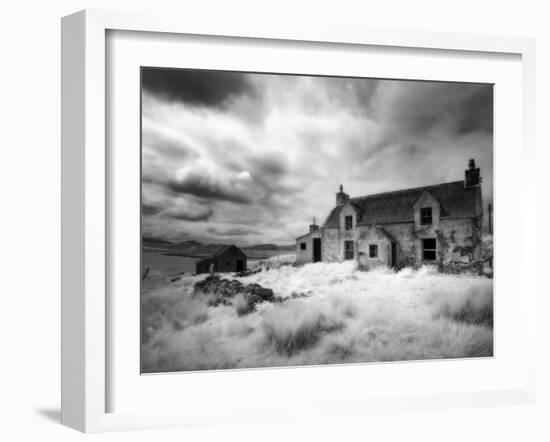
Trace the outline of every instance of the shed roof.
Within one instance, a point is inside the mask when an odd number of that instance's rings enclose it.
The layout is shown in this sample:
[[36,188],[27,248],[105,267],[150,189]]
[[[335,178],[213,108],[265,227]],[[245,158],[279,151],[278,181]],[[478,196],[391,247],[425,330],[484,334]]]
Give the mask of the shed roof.
[[231,249],[235,249],[246,258],[246,254],[239,248],[235,245],[226,245],[228,246],[223,246],[218,249],[210,255],[200,259],[201,260],[197,261],[199,263],[204,261],[210,259],[222,256],[227,252],[231,250]]
[[[445,218],[462,218],[475,217],[481,215],[481,206],[478,200],[479,187],[464,187],[464,181],[458,181],[447,183],[401,190],[353,198],[348,201],[357,209],[358,216],[357,224],[382,224],[406,222],[414,222],[413,206],[424,192],[428,192],[439,202],[441,209],[440,217]],[[337,206],[330,213],[323,227],[338,227],[340,213],[343,206]]]

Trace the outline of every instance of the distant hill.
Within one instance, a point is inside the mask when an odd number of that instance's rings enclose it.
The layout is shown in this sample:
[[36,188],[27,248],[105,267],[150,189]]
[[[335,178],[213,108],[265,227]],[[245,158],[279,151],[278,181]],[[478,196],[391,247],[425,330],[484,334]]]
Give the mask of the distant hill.
[[251,246],[245,247],[246,249],[257,250],[294,250],[295,248],[295,244],[287,245],[265,244],[258,244]]
[[142,236],[142,247],[144,251],[165,250],[170,250],[174,245],[173,243],[164,239],[156,237],[150,236]]
[[169,245],[173,244],[173,243],[169,241],[162,238],[155,237],[151,236],[143,236],[142,238],[142,242],[145,243],[152,243]]
[[193,240],[185,240],[187,241],[180,242],[172,245],[173,248],[179,248],[194,247],[203,245],[203,244],[197,241]]
[[223,244],[217,244],[209,243],[207,244],[192,240],[188,240],[174,245],[171,249],[170,253],[167,253],[167,255],[174,255],[181,256],[194,257],[199,258],[208,256],[214,253],[218,249],[224,246]]
[[[163,254],[200,258],[208,256],[227,244],[213,243],[204,243],[194,240],[187,240],[176,243],[161,238],[150,236],[143,236],[142,241],[143,251],[152,251],[167,252]],[[248,257],[254,259],[262,259],[281,254],[284,251],[292,251],[296,248],[294,244],[288,245],[279,245],[267,243],[265,244],[258,244],[250,246],[239,246]]]

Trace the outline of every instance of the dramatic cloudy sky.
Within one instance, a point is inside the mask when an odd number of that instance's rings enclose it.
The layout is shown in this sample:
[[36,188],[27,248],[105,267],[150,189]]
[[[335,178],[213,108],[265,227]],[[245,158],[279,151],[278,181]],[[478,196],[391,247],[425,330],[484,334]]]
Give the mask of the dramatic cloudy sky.
[[273,242],[281,244],[294,243],[294,238],[306,232],[313,216],[322,223],[332,207],[340,183],[352,197],[405,188],[461,180],[470,157],[481,167],[485,203],[492,201],[493,125],[493,90],[491,85],[258,74],[189,70],[142,69],[142,220],[144,234],[175,240],[195,239],[208,242],[246,244]]

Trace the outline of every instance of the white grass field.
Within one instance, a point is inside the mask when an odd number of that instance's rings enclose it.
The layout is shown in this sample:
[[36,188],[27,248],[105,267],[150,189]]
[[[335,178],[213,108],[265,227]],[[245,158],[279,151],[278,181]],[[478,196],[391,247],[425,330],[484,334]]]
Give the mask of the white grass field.
[[259,264],[263,270],[252,275],[238,278],[231,274],[219,275],[226,279],[236,279],[243,284],[256,283],[273,290],[280,302],[262,302],[248,309],[245,295],[223,298],[223,302],[213,294],[193,294],[193,287],[196,282],[205,279],[206,275],[182,276],[178,279],[155,273],[144,283],[142,297],[142,372],[151,372],[279,366],[493,356],[493,306],[492,279],[480,276],[439,274],[435,269],[426,267],[416,270],[407,268],[397,273],[387,268],[366,272],[355,270],[353,262],[308,264],[302,267],[289,266],[292,256]]

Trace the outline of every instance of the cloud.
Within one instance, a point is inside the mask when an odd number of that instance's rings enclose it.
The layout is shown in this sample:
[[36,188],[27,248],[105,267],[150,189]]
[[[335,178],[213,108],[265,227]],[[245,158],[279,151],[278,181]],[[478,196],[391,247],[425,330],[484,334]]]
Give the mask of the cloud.
[[194,222],[201,221],[208,221],[212,217],[213,213],[213,209],[209,207],[197,205],[188,207],[167,209],[162,215],[176,220],[182,220]]
[[289,171],[289,166],[285,156],[281,156],[279,152],[267,152],[258,154],[253,157],[248,159],[251,170],[253,170],[254,175],[274,179],[279,178],[284,175]]
[[141,213],[145,215],[153,215],[158,213],[162,211],[162,207],[158,205],[154,204],[151,204],[143,203],[141,207]]
[[245,94],[253,95],[255,91],[246,74],[234,72],[206,70],[196,70],[156,68],[142,68],[142,85],[143,89],[168,101],[177,101],[192,105],[221,107],[233,97]]
[[454,83],[434,82],[412,82],[391,80],[387,82],[381,82],[373,98],[374,118],[396,137],[407,134],[424,136],[433,130],[437,130],[460,135],[472,132],[481,131],[487,133],[492,133],[493,86],[489,84]]
[[315,80],[320,84],[325,86],[323,89],[328,99],[327,104],[332,107],[344,108],[349,112],[361,114],[368,117],[373,111],[372,100],[380,84],[380,80],[375,79],[353,78],[325,77],[320,77]]
[[226,201],[242,204],[249,204],[252,200],[249,191],[247,183],[243,184],[243,180],[238,176],[230,177],[213,173],[206,170],[188,169],[182,169],[176,172],[178,176],[169,180],[166,184],[169,189],[174,192],[183,194],[192,195],[199,198]]
[[164,133],[153,123],[144,117],[142,124],[142,149],[148,154],[154,154],[165,158],[170,157],[176,159],[180,162],[189,159],[194,159],[199,156],[198,152],[182,138],[168,133]]
[[457,125],[459,134],[463,134],[473,132],[481,132],[492,135],[493,131],[493,89],[492,85],[478,85],[472,91],[471,95],[465,99],[461,106],[461,114]]
[[243,171],[239,173],[238,172],[237,179],[245,181],[247,181],[251,180],[251,176],[249,172],[247,171]]

